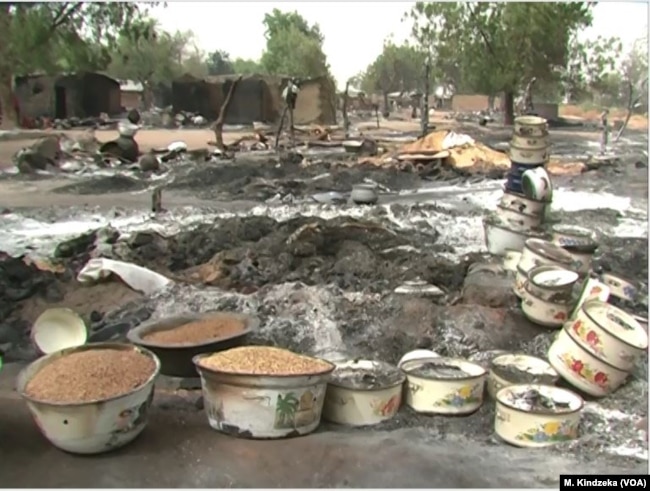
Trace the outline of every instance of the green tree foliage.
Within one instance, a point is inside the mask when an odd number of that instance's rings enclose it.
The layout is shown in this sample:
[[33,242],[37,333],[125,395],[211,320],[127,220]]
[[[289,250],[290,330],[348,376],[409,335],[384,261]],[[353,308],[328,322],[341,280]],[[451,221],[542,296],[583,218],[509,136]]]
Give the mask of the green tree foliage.
[[265,15],[264,22],[265,27],[266,47],[261,59],[261,64],[265,73],[310,78],[320,76],[331,76],[326,56],[323,52],[322,47],[323,38],[318,25],[310,25],[298,12],[283,12],[275,8],[271,13]]
[[236,58],[232,63],[234,73],[239,74],[247,75],[254,74],[259,74],[264,73],[264,69],[260,62],[250,59]]
[[135,80],[145,84],[150,84],[166,82],[182,73],[183,67],[184,52],[189,41],[187,34],[178,32],[174,34],[167,33],[161,29],[153,19],[144,18],[134,25],[131,31],[120,36],[117,41],[117,45],[107,69],[108,73],[115,78]]
[[223,75],[235,73],[232,61],[231,62],[229,53],[222,50],[217,50],[209,54],[206,61],[209,75]]
[[368,93],[379,92],[383,93],[398,92],[408,92],[420,88],[424,74],[425,55],[422,51],[408,44],[397,45],[389,40],[384,43],[382,53],[366,69],[361,80],[361,88]]
[[105,66],[110,59],[110,53],[117,43],[119,37],[136,25],[152,4],[122,3],[43,2],[39,3],[0,3],[0,106],[3,110],[2,127],[10,127],[16,125],[16,118],[12,106],[12,88],[14,76],[37,71],[55,72],[74,66],[89,69]]
[[433,56],[436,66],[447,78],[456,79],[456,85],[470,90],[489,94],[504,93],[506,106],[506,122],[513,122],[514,96],[527,79],[534,77],[541,81],[559,81],[569,55],[569,43],[574,33],[590,25],[592,20],[591,9],[593,3],[577,2],[528,3],[519,2],[441,3],[417,2],[408,15],[413,23],[413,35],[423,49],[428,50]]

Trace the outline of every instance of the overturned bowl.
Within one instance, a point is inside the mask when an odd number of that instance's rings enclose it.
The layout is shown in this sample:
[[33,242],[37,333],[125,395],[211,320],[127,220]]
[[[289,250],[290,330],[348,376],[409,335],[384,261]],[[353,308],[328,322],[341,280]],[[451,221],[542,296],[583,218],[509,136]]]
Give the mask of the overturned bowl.
[[32,327],[31,332],[31,336],[32,342],[40,354],[50,354],[67,348],[71,348],[81,346],[85,344],[88,338],[88,333],[87,328],[82,318],[72,310],[67,308],[53,308],[45,311],[37,318]]
[[521,447],[544,447],[559,443],[566,442],[577,438],[581,414],[584,402],[580,396],[568,390],[552,386],[528,384],[511,386],[501,389],[496,395],[495,431],[499,437],[508,443]]
[[323,418],[334,423],[353,426],[374,425],[391,418],[398,412],[401,402],[403,385],[406,378],[404,374],[396,367],[387,363],[369,360],[355,360],[342,363],[338,363],[328,382],[323,409]]
[[544,360],[531,356],[523,354],[505,354],[494,358],[491,362],[487,382],[487,390],[489,395],[494,399],[498,391],[505,387],[512,385],[525,384],[548,385],[553,386],[559,379],[559,374]]
[[417,412],[425,414],[451,414],[456,415],[473,413],[482,405],[487,371],[479,365],[461,359],[438,357],[434,358],[412,360],[401,365],[401,369],[407,377],[406,404]]
[[374,204],[378,202],[378,197],[377,186],[370,184],[358,184],[354,185],[351,193],[351,199],[354,203],[359,204]]
[[[160,364],[156,356],[149,351],[132,345],[119,343],[94,343],[89,345],[61,350],[38,359],[26,367],[19,375],[17,381],[17,390],[26,401],[29,409],[41,433],[55,446],[65,451],[80,454],[97,454],[120,448],[134,440],[143,430],[147,424],[148,414],[153,398],[155,380],[159,372]],[[108,350],[143,356],[149,359],[150,373],[143,374],[143,382],[116,396],[83,402],[59,402],[41,399],[28,394],[30,383],[42,369],[70,355],[97,350]],[[62,374],[61,384],[69,383]],[[102,371],[102,376],[110,376]]]

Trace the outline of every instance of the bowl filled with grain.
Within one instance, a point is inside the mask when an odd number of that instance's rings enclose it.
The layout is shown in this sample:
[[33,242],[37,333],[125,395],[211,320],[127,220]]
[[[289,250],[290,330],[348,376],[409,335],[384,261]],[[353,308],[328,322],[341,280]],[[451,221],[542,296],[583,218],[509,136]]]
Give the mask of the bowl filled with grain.
[[145,427],[154,392],[154,383],[160,368],[160,362],[152,352],[129,344],[117,343],[93,343],[56,352],[38,359],[25,368],[18,376],[17,390],[25,400],[34,420],[42,434],[55,446],[65,451],[78,454],[98,454],[119,448],[134,440]]
[[155,353],[161,361],[161,374],[176,377],[197,377],[197,372],[193,362],[193,357],[199,354],[217,352],[240,345],[247,334],[259,327],[259,320],[253,316],[231,312],[210,312],[202,314],[187,314],[144,323],[131,330],[127,335],[128,339],[134,344],[148,349]]
[[205,408],[210,426],[223,433],[245,438],[268,439],[305,435],[315,430],[319,426],[329,376],[335,370],[335,365],[322,359],[302,355],[280,348],[261,346],[239,347],[213,354],[196,355],[194,362],[200,375]]

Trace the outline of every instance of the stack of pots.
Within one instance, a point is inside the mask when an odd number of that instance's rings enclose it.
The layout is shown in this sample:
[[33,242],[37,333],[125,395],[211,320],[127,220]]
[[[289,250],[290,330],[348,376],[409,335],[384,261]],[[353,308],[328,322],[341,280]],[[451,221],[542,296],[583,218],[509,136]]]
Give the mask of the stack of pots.
[[511,167],[507,177],[504,194],[497,208],[495,215],[484,219],[484,226],[488,251],[493,255],[505,256],[509,250],[521,251],[527,238],[542,238],[543,234],[540,229],[545,217],[547,208],[552,198],[552,191],[550,179],[544,168],[549,158],[549,137],[547,120],[534,116],[523,116],[516,119],[509,152]]
[[648,336],[646,331],[631,315],[616,307],[600,300],[590,300],[581,306],[574,317],[566,323],[549,349],[548,356],[549,363],[566,381],[583,392],[596,397],[604,397],[619,388],[626,380],[648,348]]

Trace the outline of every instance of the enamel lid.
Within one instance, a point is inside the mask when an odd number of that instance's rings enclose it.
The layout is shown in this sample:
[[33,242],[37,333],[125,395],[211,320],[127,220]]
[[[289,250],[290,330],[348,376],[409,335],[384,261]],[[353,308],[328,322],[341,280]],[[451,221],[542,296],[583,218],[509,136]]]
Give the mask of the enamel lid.
[[525,248],[529,249],[532,252],[544,258],[563,264],[573,264],[573,257],[564,249],[550,242],[544,240],[531,238],[525,241]]
[[641,325],[633,317],[622,310],[610,304],[596,300],[592,300],[583,304],[582,309],[587,316],[601,328],[624,343],[635,348],[644,350],[648,348],[648,335]]

